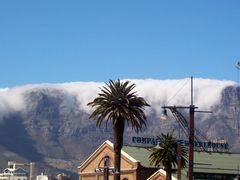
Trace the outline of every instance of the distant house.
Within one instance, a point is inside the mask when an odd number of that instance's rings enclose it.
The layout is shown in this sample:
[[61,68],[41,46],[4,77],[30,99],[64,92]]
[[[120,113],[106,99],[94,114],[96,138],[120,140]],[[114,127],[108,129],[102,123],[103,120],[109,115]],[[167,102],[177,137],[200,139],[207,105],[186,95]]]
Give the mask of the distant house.
[[0,180],[28,180],[28,175],[27,170],[26,172],[23,168],[19,167],[20,168],[7,168],[3,170],[3,173],[0,173]]
[[48,180],[48,176],[43,174],[42,172],[41,174],[36,176],[36,180]]
[[67,175],[63,173],[62,173],[60,174],[59,174],[56,176],[57,180],[71,180],[72,179],[70,175]]
[[[237,177],[240,172],[240,154],[228,153],[220,153],[194,152],[194,178],[197,179],[221,180],[226,179],[233,179]],[[146,148],[142,147],[138,147],[124,146],[121,153],[121,180],[165,180],[166,173],[163,169],[152,166],[149,162],[149,158],[150,152]],[[107,140],[84,162],[78,167],[79,180],[98,180],[103,179],[104,173],[104,168],[105,158],[107,157],[109,162],[107,163],[109,172],[109,180],[112,180],[114,171],[113,164],[114,155],[113,148],[113,144]],[[183,169],[181,179],[183,180],[187,179],[187,169]],[[176,180],[176,169],[173,169],[173,175],[172,179]]]

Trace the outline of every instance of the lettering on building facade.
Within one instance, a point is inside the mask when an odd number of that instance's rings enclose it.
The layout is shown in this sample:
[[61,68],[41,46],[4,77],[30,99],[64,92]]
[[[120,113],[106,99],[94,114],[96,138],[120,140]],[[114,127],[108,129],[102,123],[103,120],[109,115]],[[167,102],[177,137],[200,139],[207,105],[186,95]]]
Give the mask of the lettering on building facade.
[[[225,141],[218,141],[200,142],[196,141],[195,140],[194,145],[195,150],[200,151],[220,152],[228,152],[229,148],[229,146],[227,142]],[[158,139],[157,138],[145,137],[132,137],[132,143],[135,144],[147,146],[156,146],[158,143]],[[179,142],[185,146],[188,146],[188,141],[184,140],[178,140],[178,142]],[[162,143],[160,142],[159,142],[160,145]]]

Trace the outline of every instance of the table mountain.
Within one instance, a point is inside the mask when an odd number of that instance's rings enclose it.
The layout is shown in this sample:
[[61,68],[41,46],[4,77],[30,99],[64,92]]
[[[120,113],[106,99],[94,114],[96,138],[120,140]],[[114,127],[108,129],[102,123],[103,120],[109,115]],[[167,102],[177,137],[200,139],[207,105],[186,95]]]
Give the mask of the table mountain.
[[[6,167],[8,161],[35,162],[36,166],[36,171],[43,171],[47,173],[59,172],[76,173],[77,168],[104,140],[108,139],[112,141],[112,129],[110,124],[106,127],[96,128],[94,121],[89,119],[89,113],[92,111],[85,105],[96,97],[99,90],[104,84],[91,82],[87,83],[44,84],[36,85],[30,85],[0,90],[0,132],[1,136],[0,141],[0,146],[1,158],[0,169]],[[239,116],[240,114],[240,87],[233,82],[229,81],[222,81],[203,79],[195,79],[194,101],[199,108],[208,108],[202,110],[212,110],[211,114],[196,113],[195,118],[195,126],[204,133],[207,138],[211,140],[216,139],[226,139],[229,143],[230,151],[236,152],[240,152],[240,126]],[[189,105],[189,89],[178,88],[177,83],[184,84],[190,80],[188,78],[183,80],[132,80],[137,84],[139,94],[144,97],[151,106],[150,108],[146,109],[147,119],[147,127],[139,134],[134,133],[131,127],[126,127],[125,132],[125,144],[131,144],[131,136],[155,137],[161,133],[171,130],[173,127],[177,128],[177,122],[174,118],[164,122],[159,120],[161,110],[161,106],[168,104],[173,105]],[[182,112],[187,119],[188,113],[184,111]]]

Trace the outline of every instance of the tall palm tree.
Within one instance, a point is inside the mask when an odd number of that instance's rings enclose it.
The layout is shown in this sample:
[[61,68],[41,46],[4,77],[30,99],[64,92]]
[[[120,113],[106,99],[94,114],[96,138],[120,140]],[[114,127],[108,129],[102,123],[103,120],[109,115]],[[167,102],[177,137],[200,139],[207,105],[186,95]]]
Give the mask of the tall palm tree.
[[[172,174],[172,167],[176,167],[177,163],[177,154],[178,156],[177,149],[177,140],[175,136],[174,137],[173,132],[165,134],[162,133],[159,137],[158,135],[157,138],[160,144],[160,148],[158,148],[154,147],[149,149],[149,150],[151,153],[149,157],[150,163],[152,165],[159,166],[160,164],[163,165],[166,171],[166,180],[171,180]],[[182,168],[186,167],[187,163],[187,149],[182,144],[181,147],[181,166]]]
[[[125,122],[129,125],[131,125],[133,130],[138,133],[142,128],[144,126],[146,126],[146,116],[144,112],[145,106],[149,106],[145,100],[141,97],[137,96],[135,91],[133,91],[135,84],[128,81],[122,82],[119,80],[114,81],[112,80],[104,84],[107,85],[100,89],[101,91],[98,96],[91,102],[87,104],[95,109],[89,117],[95,119],[97,127],[101,126],[101,125],[105,120],[106,125],[110,119],[113,125],[114,137],[114,166],[120,173],[121,161],[121,151],[123,144],[123,137]],[[114,175],[114,180],[120,180],[120,174],[118,173]]]

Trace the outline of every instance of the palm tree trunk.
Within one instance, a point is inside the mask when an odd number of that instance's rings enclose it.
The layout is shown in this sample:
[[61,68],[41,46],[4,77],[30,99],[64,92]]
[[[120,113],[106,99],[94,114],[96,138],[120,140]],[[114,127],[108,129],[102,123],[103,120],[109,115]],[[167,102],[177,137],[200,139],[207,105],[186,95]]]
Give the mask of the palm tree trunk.
[[166,180],[172,180],[172,170],[171,165],[167,165],[169,166],[166,166]]
[[[121,164],[121,151],[123,144],[123,138],[124,126],[124,122],[122,118],[119,118],[114,125],[114,166],[118,172],[121,172],[121,168],[120,170]],[[120,180],[120,173],[118,174],[114,174],[114,180]]]

